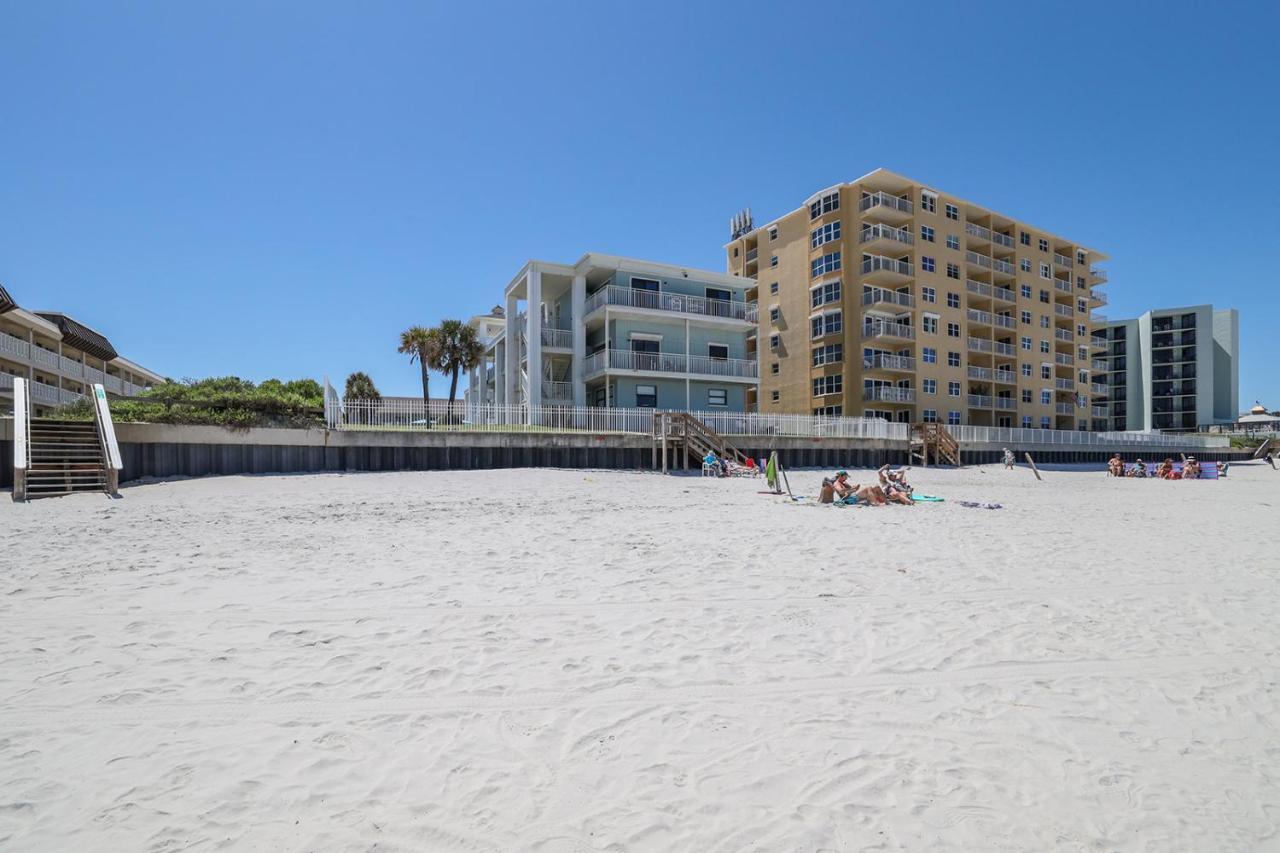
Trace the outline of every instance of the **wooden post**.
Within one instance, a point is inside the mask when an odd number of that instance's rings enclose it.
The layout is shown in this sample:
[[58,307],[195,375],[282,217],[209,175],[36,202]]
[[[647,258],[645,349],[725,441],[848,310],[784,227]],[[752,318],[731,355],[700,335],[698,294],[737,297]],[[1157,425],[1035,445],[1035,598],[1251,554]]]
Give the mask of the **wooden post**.
[[1037,479],[1042,482],[1042,478],[1029,452],[1024,452],[1024,456],[1031,468]]

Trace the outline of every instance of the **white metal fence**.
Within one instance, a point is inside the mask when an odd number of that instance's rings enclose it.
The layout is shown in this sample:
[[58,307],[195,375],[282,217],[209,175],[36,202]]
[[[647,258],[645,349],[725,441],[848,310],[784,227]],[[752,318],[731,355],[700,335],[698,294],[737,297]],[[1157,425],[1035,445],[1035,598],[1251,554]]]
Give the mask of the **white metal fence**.
[[1224,436],[1184,435],[1137,432],[1085,432],[1065,430],[952,425],[946,428],[960,444],[1037,445],[1065,445],[1106,450],[1125,448],[1212,448],[1229,446],[1229,438]]

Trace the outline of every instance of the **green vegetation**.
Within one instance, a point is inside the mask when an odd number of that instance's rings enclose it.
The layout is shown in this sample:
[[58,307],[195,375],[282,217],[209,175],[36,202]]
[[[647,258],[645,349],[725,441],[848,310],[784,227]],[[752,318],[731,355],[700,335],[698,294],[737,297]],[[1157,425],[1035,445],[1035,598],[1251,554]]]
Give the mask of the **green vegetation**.
[[429,374],[431,369],[438,369],[441,347],[441,337],[438,329],[419,326],[414,326],[401,333],[398,353],[409,355],[411,364],[416,361],[420,366],[424,403],[429,405]]
[[483,356],[483,346],[479,340],[475,328],[458,320],[444,320],[436,330],[439,344],[435,362],[432,366],[436,369],[451,376],[448,412],[452,415],[460,371],[469,371],[480,363]]
[[371,377],[365,373],[357,371],[350,374],[346,380],[343,399],[376,400],[381,400],[381,395]]
[[[243,428],[254,427],[310,427],[323,425],[323,388],[313,379],[302,379],[285,382],[273,378],[257,384],[237,377],[220,377],[201,380],[168,381],[130,399],[112,399],[110,403],[113,419],[119,422],[212,425]],[[90,420],[93,416],[90,400],[84,399],[58,410],[58,417]]]

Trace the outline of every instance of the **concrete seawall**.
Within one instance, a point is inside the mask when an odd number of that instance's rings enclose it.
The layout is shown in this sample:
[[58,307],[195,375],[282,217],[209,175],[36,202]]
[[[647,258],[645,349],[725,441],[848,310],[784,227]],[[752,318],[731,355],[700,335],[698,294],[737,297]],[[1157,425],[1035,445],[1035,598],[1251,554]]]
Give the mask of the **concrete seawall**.
[[[220,427],[119,423],[116,427],[124,465],[121,482],[156,477],[343,471],[454,470],[529,467],[652,469],[655,461],[653,442],[645,435],[538,432],[388,432],[258,428],[237,430]],[[733,443],[752,456],[764,457],[776,449],[787,467],[876,467],[885,463],[905,464],[909,458],[902,442],[862,439],[739,437]],[[1024,449],[1042,464],[1103,463],[1111,454],[1106,450],[1082,450],[1079,446],[1041,445],[1013,447],[1021,462]],[[12,419],[0,418],[0,487],[11,487],[13,442]],[[965,464],[992,464],[1000,462],[1001,446],[974,445],[961,447]],[[1122,450],[1126,462],[1142,457],[1150,461],[1180,454],[1178,449],[1153,447]],[[1186,448],[1204,461],[1248,459],[1248,452],[1223,449],[1215,452]],[[670,466],[680,470],[684,459],[672,452]]]

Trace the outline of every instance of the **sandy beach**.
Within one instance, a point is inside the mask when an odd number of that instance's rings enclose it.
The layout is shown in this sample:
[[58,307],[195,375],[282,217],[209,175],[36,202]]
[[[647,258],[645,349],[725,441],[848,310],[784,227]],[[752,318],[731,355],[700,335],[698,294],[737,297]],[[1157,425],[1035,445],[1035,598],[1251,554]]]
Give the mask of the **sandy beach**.
[[[912,471],[918,490],[946,497],[945,504],[861,509],[820,507],[759,494],[763,483],[611,472],[540,470],[212,478],[126,487],[119,501],[89,494],[19,505],[0,500],[0,851],[781,851],[930,850],[1248,851],[1280,849],[1280,534],[1280,473],[1250,463],[1219,482],[1110,481],[1099,471],[1004,472],[997,466]],[[793,490],[814,496],[819,473],[792,472]],[[965,509],[958,500],[1000,502],[1002,510]]]

